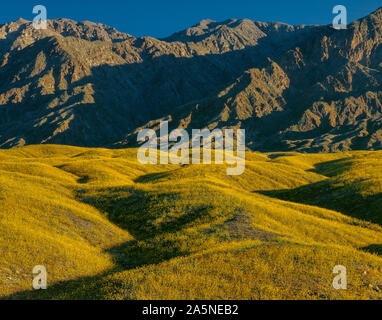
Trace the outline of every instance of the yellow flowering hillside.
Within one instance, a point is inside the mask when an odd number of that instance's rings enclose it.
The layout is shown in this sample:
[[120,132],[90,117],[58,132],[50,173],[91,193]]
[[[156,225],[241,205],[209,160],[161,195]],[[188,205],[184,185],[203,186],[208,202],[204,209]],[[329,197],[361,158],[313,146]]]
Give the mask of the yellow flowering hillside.
[[[266,154],[247,152],[246,170],[242,176],[227,176],[225,165],[142,165],[136,160],[137,149],[115,150],[40,145],[0,151],[0,294],[3,299],[382,299],[382,152],[352,152],[333,154],[272,153]],[[48,274],[48,290],[32,290],[33,268],[36,264],[45,266]],[[333,289],[333,269],[337,264],[347,267],[348,290]]]

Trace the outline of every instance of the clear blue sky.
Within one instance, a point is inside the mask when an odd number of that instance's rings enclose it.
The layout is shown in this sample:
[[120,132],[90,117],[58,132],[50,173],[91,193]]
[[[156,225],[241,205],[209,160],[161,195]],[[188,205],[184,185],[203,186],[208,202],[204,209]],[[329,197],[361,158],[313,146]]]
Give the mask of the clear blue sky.
[[247,18],[260,21],[278,21],[293,24],[330,24],[333,18],[332,9],[335,5],[341,4],[347,6],[349,22],[364,16],[382,6],[382,0],[273,0],[180,0],[176,1],[164,0],[41,0],[34,1],[26,0],[2,0],[0,14],[0,23],[12,21],[22,17],[28,20],[33,20],[32,7],[41,4],[46,6],[48,11],[48,19],[64,17],[79,21],[88,20],[95,22],[100,22],[115,27],[119,30],[137,36],[149,35],[155,37],[164,37],[193,25],[205,18],[221,21],[231,18]]

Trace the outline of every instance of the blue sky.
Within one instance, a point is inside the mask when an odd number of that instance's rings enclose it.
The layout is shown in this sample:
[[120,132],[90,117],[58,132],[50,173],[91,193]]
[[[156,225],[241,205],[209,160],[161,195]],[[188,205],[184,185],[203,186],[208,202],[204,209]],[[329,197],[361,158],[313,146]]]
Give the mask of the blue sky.
[[115,27],[119,30],[137,36],[149,35],[155,37],[164,37],[193,25],[206,18],[218,21],[223,21],[229,18],[247,18],[260,21],[278,21],[293,24],[330,24],[334,16],[331,11],[335,5],[341,4],[346,6],[348,10],[348,20],[352,21],[364,16],[382,6],[381,0],[288,0],[191,0],[187,1],[181,0],[176,1],[162,0],[108,0],[104,1],[92,0],[40,0],[36,1],[24,0],[3,0],[0,12],[0,23],[12,21],[22,17],[28,20],[33,20],[32,7],[39,4],[46,5],[48,12],[48,19],[63,17],[79,21],[88,20],[95,22],[100,22]]

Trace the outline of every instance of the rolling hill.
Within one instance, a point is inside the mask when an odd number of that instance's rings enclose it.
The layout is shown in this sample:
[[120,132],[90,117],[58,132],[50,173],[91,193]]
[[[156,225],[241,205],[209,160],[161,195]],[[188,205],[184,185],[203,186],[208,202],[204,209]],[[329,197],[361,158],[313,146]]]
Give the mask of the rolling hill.
[[[240,176],[227,176],[225,165],[141,165],[136,159],[136,149],[97,149],[52,145],[40,145],[0,151],[0,252],[0,273],[7,275],[0,278],[0,291],[3,299],[382,299],[382,251],[381,202],[382,187],[381,152],[358,151],[330,154],[275,153],[247,153],[246,172]],[[32,270],[35,265],[47,266],[49,290],[32,291]],[[348,290],[333,290],[333,267],[344,264],[348,271]]]
[[[0,26],[0,275],[0,299],[238,299],[382,299],[382,12],[381,8],[350,24],[346,30],[336,30],[329,26],[311,26],[232,19],[220,22],[206,20],[163,39],[133,36],[102,24],[61,19],[48,21],[48,30],[35,30],[29,21],[21,19]],[[226,165],[143,165],[137,161],[137,133],[144,128],[159,129],[160,120],[168,120],[170,129],[241,128],[246,130],[246,170],[241,176],[226,175]],[[45,266],[48,273],[48,290],[32,291],[32,268],[37,265]],[[335,290],[332,285],[336,265],[347,266],[348,290]]]

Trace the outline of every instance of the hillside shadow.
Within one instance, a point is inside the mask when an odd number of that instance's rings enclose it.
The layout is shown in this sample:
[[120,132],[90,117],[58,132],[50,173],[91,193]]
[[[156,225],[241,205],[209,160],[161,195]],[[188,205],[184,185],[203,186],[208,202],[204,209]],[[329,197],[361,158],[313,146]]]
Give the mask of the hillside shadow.
[[140,176],[134,180],[134,182],[139,183],[151,183],[156,182],[170,176],[171,174],[170,172],[166,171],[167,172],[162,172],[149,174]]
[[315,168],[309,171],[319,174],[323,175],[327,177],[332,177],[340,175],[345,172],[349,170],[352,164],[350,160],[353,158],[351,157],[335,160],[319,163],[314,165]]
[[[79,200],[93,206],[98,210],[105,213],[110,221],[121,228],[127,230],[136,240],[148,240],[162,235],[167,233],[178,232],[200,219],[208,219],[210,206],[203,206],[193,207],[178,215],[166,216],[170,205],[178,199],[180,193],[174,192],[165,192],[149,193],[130,187],[128,188],[119,188],[101,189],[95,198],[89,197],[85,194],[78,194]],[[159,218],[161,222],[154,222]]]
[[89,182],[90,181],[90,177],[86,175],[87,176],[84,176],[77,180],[77,183],[81,184],[85,184]]
[[382,244],[374,244],[366,247],[361,248],[362,250],[370,253],[375,254],[382,256]]
[[382,226],[382,217],[381,213],[382,203],[382,193],[366,196],[362,195],[356,187],[349,185],[337,184],[336,181],[323,181],[306,185],[293,189],[262,191],[253,191],[260,194],[286,201],[315,206],[336,211],[348,216],[373,223],[378,224]]
[[[369,195],[362,194],[359,184],[369,179],[367,178],[361,178],[347,183],[336,177],[348,171],[352,165],[352,156],[345,158],[316,164],[310,171],[328,177],[328,179],[321,181],[301,186],[293,189],[271,190],[263,191],[265,190],[253,191],[254,192],[282,200],[314,206],[336,211],[341,213],[358,219],[377,224],[382,225],[382,193],[371,194]],[[283,153],[273,155],[277,157]]]

